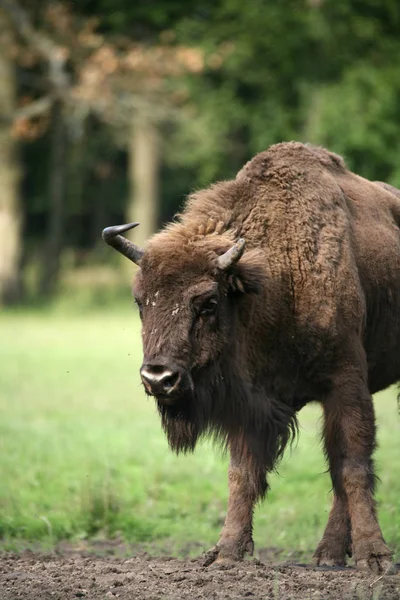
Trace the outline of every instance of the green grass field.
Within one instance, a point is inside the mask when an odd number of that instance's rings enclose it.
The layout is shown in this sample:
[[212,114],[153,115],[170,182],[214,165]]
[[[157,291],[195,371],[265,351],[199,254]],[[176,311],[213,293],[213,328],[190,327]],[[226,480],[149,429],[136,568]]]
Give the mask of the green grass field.
[[[196,555],[216,542],[224,518],[227,496],[227,460],[205,443],[191,456],[176,457],[168,449],[153,401],[143,394],[139,381],[138,370],[141,360],[141,346],[136,312],[123,306],[80,314],[20,311],[0,316],[0,535],[3,547],[36,543],[53,545],[60,540],[117,537],[149,547],[154,552],[178,553],[186,548]],[[309,557],[323,531],[330,503],[330,485],[319,444],[319,425],[320,409],[317,405],[304,409],[300,416],[300,439],[293,451],[287,453],[278,474],[270,478],[272,489],[266,501],[255,512],[255,546],[282,548],[286,554],[302,552]],[[386,539],[394,549],[400,548],[400,427],[394,390],[376,397],[380,449],[377,453],[377,467],[381,480],[378,497],[380,518]]]

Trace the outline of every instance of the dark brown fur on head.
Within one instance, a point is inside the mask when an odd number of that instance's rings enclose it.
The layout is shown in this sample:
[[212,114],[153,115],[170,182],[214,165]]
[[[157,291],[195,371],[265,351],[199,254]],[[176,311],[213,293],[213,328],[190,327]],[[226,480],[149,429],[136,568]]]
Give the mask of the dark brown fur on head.
[[[203,367],[218,358],[224,348],[233,343],[232,333],[238,334],[235,322],[241,310],[245,309],[248,296],[263,291],[263,271],[257,251],[250,251],[226,271],[219,270],[217,260],[235,243],[231,236],[187,237],[183,226],[177,225],[154,237],[146,250],[134,287],[134,295],[141,309],[143,324],[142,333],[145,362],[158,356],[173,359],[190,371]],[[215,314],[202,315],[202,309],[210,299],[217,303]]]
[[[193,451],[200,436],[211,435],[225,446],[233,436],[243,435],[260,463],[271,469],[294,430],[288,427],[294,417],[292,411],[266,397],[265,390],[256,386],[248,373],[247,358],[243,350],[246,316],[250,318],[252,298],[264,291],[265,282],[260,253],[254,249],[247,252],[226,271],[218,270],[217,259],[235,243],[232,232],[188,235],[188,228],[177,223],[153,238],[147,247],[134,287],[135,298],[140,305],[143,324],[142,332],[145,363],[157,359],[183,367],[187,373],[187,382],[173,404],[166,404],[163,398],[156,400],[171,449],[184,452]],[[215,314],[201,316],[200,312],[203,301],[212,296],[218,303]],[[258,431],[269,431],[269,435],[256,435]]]

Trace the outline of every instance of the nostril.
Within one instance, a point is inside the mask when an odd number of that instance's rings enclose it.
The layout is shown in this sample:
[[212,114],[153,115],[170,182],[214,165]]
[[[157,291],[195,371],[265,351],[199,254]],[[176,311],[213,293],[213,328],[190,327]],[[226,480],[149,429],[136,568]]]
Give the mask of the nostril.
[[162,382],[163,390],[167,393],[168,393],[173,389],[174,389],[179,382],[180,378],[180,374],[178,372],[176,373],[175,373],[170,376],[163,378]]
[[142,381],[147,392],[152,395],[172,395],[177,388],[181,380],[181,373],[179,369],[173,370],[161,365],[144,364],[140,371]]

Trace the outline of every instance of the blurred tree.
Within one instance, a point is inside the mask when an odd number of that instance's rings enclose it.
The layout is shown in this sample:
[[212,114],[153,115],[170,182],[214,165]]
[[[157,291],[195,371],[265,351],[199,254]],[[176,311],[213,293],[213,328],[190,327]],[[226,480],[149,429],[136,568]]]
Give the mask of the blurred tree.
[[159,208],[160,153],[160,136],[157,125],[145,111],[140,111],[133,121],[130,139],[128,143],[129,155],[129,171],[131,184],[130,200],[127,209],[127,218],[129,222],[139,221],[141,225],[137,231],[135,237],[136,242],[142,246],[151,235],[156,232]]
[[12,29],[4,11],[0,7],[0,153],[0,183],[1,187],[0,208],[0,304],[11,303],[19,299],[21,292],[20,261],[21,244],[20,240],[21,226],[21,219],[19,197],[19,184],[20,168],[16,142],[11,133],[11,128],[16,110],[16,92],[15,65],[13,59],[14,42]]
[[[47,239],[43,255],[40,288],[42,293],[49,294],[56,288],[59,269],[60,256],[63,245],[63,234],[65,187],[65,139],[64,106],[69,83],[66,67],[68,52],[66,48],[57,44],[47,35],[33,26],[28,15],[15,0],[7,0],[3,5],[7,15],[11,20],[22,42],[28,47],[28,51],[35,62],[35,55],[44,61],[47,67],[46,78],[46,86],[51,94],[32,104],[39,112],[51,110],[51,131],[50,156],[48,174],[48,191],[49,213]],[[36,114],[35,108],[32,113]]]
[[57,98],[53,103],[51,112],[48,178],[48,210],[49,214],[47,232],[47,238],[45,243],[42,261],[42,270],[40,284],[40,292],[45,295],[49,295],[54,292],[57,287],[60,267],[60,259],[64,244],[65,226],[66,173],[67,132],[64,114],[64,104],[62,98]]

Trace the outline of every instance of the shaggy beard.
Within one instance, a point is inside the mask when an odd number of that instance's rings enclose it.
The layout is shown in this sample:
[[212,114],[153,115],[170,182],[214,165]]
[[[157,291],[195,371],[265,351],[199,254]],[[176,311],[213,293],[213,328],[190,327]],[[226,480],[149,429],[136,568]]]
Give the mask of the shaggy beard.
[[220,362],[204,368],[193,374],[193,389],[187,392],[177,404],[168,406],[158,402],[158,408],[161,418],[162,426],[167,436],[168,442],[172,450],[178,453],[192,452],[200,438],[210,437],[225,450],[233,441],[242,440],[243,453],[250,454],[255,463],[265,472],[273,470],[282,456],[288,443],[293,441],[297,432],[297,421],[293,408],[268,396],[261,387],[256,387],[237,375],[239,369],[234,365]]

